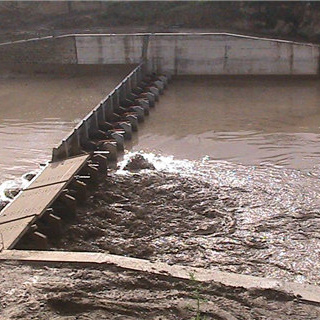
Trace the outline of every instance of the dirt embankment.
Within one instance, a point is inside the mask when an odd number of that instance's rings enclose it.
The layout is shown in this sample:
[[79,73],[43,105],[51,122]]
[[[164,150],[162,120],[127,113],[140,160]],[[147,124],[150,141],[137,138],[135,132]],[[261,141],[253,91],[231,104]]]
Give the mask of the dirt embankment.
[[[208,283],[200,284],[192,279],[183,281],[162,276],[151,275],[144,273],[117,270],[111,266],[105,268],[61,265],[42,266],[22,265],[11,263],[0,263],[0,318],[4,320],[15,319],[64,319],[73,320],[96,319],[129,320],[134,319],[163,320],[187,320],[196,319],[197,315],[209,320],[217,319],[221,320],[282,319],[301,320],[320,319],[320,306],[306,303],[294,297],[277,291],[252,289],[232,288],[215,283]],[[197,306],[198,300],[200,305],[198,310]]]
[[60,1],[38,2],[13,1],[0,3],[0,24],[2,31],[0,35],[0,40],[26,38],[33,36],[56,35],[60,33],[75,32],[131,32],[140,31],[155,32],[159,31],[174,32],[184,31],[190,29],[203,29],[207,31],[224,31],[276,37],[296,40],[317,42],[320,38],[320,4],[316,2],[245,2],[241,1],[227,2],[198,1],[194,2],[174,1],[164,2],[160,1],[140,2],[76,1]]

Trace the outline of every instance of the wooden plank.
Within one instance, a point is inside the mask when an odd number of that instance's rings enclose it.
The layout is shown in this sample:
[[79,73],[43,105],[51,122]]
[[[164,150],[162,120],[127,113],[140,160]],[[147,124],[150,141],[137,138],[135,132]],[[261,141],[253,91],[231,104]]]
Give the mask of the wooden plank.
[[49,185],[68,181],[73,178],[74,175],[83,167],[90,156],[88,155],[82,155],[76,157],[67,159],[62,161],[50,163],[48,165],[41,173],[25,190],[29,190]]
[[0,249],[9,249],[13,247],[16,243],[23,235],[27,230],[30,225],[34,223],[35,217],[33,216],[34,217],[29,217],[25,218],[15,221],[8,222],[0,225]]
[[25,218],[31,216],[40,216],[51,204],[59,195],[59,193],[66,187],[66,182],[56,184],[34,189],[28,190],[23,191],[12,203],[7,206],[1,211],[0,218],[0,225],[7,222],[11,221]]
[[34,221],[43,214],[50,205],[55,201],[62,191],[73,177],[86,163],[90,155],[83,155],[54,163],[50,163],[34,181],[29,186],[29,187],[19,194],[17,198],[2,210],[0,216],[0,249],[2,241],[5,249],[14,245],[28,228],[29,224]]
[[241,287],[247,289],[255,288],[262,289],[268,289],[278,291],[282,291],[296,296],[302,300],[320,303],[320,287],[318,286],[284,281],[280,279],[273,279],[233,273],[194,267],[177,265],[170,265],[166,263],[156,262],[151,262],[147,260],[108,254],[104,253],[84,252],[41,251],[4,250],[0,255],[0,260],[6,260],[53,263],[69,263],[84,264],[111,265],[120,269],[137,271],[138,272],[146,272],[167,277],[191,280],[191,274],[198,282],[217,282],[227,286],[236,287]]

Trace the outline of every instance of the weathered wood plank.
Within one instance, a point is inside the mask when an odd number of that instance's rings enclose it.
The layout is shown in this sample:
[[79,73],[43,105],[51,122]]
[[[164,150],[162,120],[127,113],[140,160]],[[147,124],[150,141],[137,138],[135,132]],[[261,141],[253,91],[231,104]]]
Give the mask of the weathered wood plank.
[[17,242],[24,234],[27,230],[29,226],[33,224],[35,218],[36,217],[33,216],[25,218],[18,220],[9,222],[0,225],[0,250],[3,249],[8,249],[13,247]]
[[85,165],[87,160],[89,159],[89,155],[84,155],[80,156],[57,162],[49,163],[48,165],[41,173],[25,190],[29,190],[49,185],[68,181],[73,178],[74,175]]
[[1,211],[0,220],[0,225],[8,222],[32,216],[41,216],[42,214],[52,203],[59,195],[59,194],[65,187],[66,183],[60,183],[35,189],[27,190],[23,191],[12,203],[7,206]]

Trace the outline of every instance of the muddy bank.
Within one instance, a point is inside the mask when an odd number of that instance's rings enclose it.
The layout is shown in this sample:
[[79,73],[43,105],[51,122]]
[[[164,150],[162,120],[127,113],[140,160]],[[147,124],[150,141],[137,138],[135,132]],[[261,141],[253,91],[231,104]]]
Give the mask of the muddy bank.
[[[238,176],[234,175],[236,170],[220,164],[220,168],[216,165],[211,165],[211,170],[188,172],[172,172],[164,170],[145,170],[123,174],[112,171],[93,193],[86,205],[80,209],[76,219],[66,226],[61,242],[51,244],[54,250],[107,252],[169,263],[202,267],[253,275],[316,284],[320,282],[318,261],[320,216],[316,199],[312,202],[313,195],[307,186],[314,178],[303,174],[282,169],[260,168],[255,171],[251,168],[250,177],[243,167],[237,166]],[[290,177],[292,181],[287,180],[287,191],[279,193],[286,177]],[[212,176],[206,176],[208,172],[215,173],[219,178]],[[303,198],[298,196],[303,188],[304,192]],[[249,180],[243,181],[244,176]]]
[[0,39],[20,39],[34,36],[55,35],[65,32],[79,33],[88,32],[114,32],[116,28],[125,28],[127,32],[131,32],[132,28],[150,32],[181,32],[187,28],[202,29],[213,31],[243,32],[247,34],[269,36],[296,40],[319,41],[319,19],[320,11],[318,1],[302,2],[235,1],[231,2],[217,1],[147,1],[143,2],[135,1],[131,2],[85,1],[72,1],[68,2],[58,1],[43,2],[27,1],[13,1],[0,3],[0,24],[1,28]]
[[10,263],[1,263],[0,268],[0,319],[116,319],[187,320],[193,319],[197,314],[197,302],[199,297],[200,301],[199,314],[209,319],[316,319],[320,318],[320,310],[319,306],[300,301],[295,297],[277,291],[267,290],[232,288],[215,283],[205,283],[200,285],[197,281],[187,280],[179,280],[162,276],[158,276],[135,272],[123,271],[110,267],[101,268],[60,265],[40,266]]

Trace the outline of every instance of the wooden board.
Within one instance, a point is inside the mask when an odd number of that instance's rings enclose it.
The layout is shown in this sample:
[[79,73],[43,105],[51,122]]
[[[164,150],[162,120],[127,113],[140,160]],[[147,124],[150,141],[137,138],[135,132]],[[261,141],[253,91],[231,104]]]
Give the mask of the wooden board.
[[84,155],[57,162],[51,163],[41,172],[41,174],[24,190],[28,190],[45,186],[58,183],[69,181],[85,164],[89,157],[89,155]]
[[35,219],[34,215],[33,217],[29,217],[25,218],[15,221],[8,222],[0,225],[0,250],[3,249],[9,249],[13,247],[16,243],[24,234],[28,229],[30,225],[32,225]]
[[24,191],[10,204],[3,209],[0,214],[0,225],[9,221],[21,219],[32,216],[40,216],[51,204],[59,195],[59,193],[65,188],[66,184],[65,182],[61,183],[38,188]]
[[31,224],[46,211],[47,208],[57,199],[61,192],[78,171],[85,165],[90,155],[84,155],[53,163],[50,163],[32,183],[14,199],[14,201],[3,209],[0,214],[0,249],[7,249],[12,247],[28,229]]

